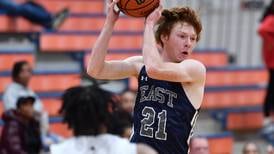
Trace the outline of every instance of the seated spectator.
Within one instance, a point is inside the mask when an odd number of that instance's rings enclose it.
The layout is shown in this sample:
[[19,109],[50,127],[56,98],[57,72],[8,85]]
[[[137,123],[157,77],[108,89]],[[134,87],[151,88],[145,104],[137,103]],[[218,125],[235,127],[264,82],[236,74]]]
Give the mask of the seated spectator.
[[34,2],[29,0],[22,4],[18,4],[12,0],[0,0],[0,10],[4,11],[7,15],[14,16],[20,16],[30,21],[31,22],[38,24],[44,27],[44,28],[53,30],[58,28],[68,16],[69,12],[68,9],[64,9],[60,11],[55,14],[53,14],[48,11],[42,6],[37,3]]
[[35,101],[33,106],[35,111],[35,118],[40,121],[41,131],[44,147],[47,148],[51,142],[49,138],[48,137],[49,131],[49,127],[48,114],[43,109],[43,105],[41,101],[37,95],[29,88],[29,83],[31,79],[32,75],[32,69],[29,63],[25,61],[19,61],[14,64],[12,71],[12,78],[13,82],[12,83],[8,85],[4,92],[3,97],[4,110],[7,111],[12,109],[16,109],[16,102],[20,96],[31,96],[35,98]]
[[29,63],[25,61],[19,61],[14,64],[12,71],[12,78],[13,82],[10,84],[8,86],[5,90],[3,94],[3,99],[4,107],[5,111],[16,108],[16,102],[20,96],[31,96],[35,98],[34,109],[37,114],[36,113],[38,119],[40,120],[42,129],[42,133],[45,133],[47,128],[48,128],[48,119],[47,115],[48,114],[43,111],[43,105],[41,101],[37,95],[28,87],[32,76],[32,69]]
[[74,137],[67,140],[60,144],[54,145],[51,146],[51,154],[96,154],[94,153],[103,154],[155,154],[156,152],[151,148],[145,145],[139,144],[130,143],[127,139],[123,139],[117,136],[108,133],[111,126],[111,121],[113,118],[113,114],[116,110],[116,105],[112,98],[111,94],[95,86],[91,86],[89,87],[76,87],[68,89],[64,94],[62,98],[63,104],[61,108],[61,112],[63,116],[64,120],[73,131]]
[[40,137],[40,133],[39,122],[36,121],[34,117],[34,112],[33,105],[35,101],[35,98],[31,96],[26,96],[28,97],[20,97],[17,102],[17,107],[14,111],[14,109],[9,110],[4,113],[2,118],[4,122],[4,126],[2,131],[2,135],[0,141],[0,153],[3,154],[37,154],[41,151],[42,145]]
[[243,148],[243,154],[259,154],[260,152],[258,151],[260,151],[258,147],[255,143],[251,142],[247,143],[246,143]]
[[190,150],[190,154],[209,154],[209,144],[207,138],[200,136],[193,136],[190,140],[190,146],[189,144],[190,148],[189,148]]
[[120,107],[121,110],[127,111],[127,112],[132,114],[133,112],[134,107],[135,103],[136,96],[136,92],[129,90],[121,94],[121,98]]
[[4,108],[6,110],[15,109],[16,107],[16,103],[19,97],[29,95],[35,97],[34,109],[38,112],[42,112],[43,110],[43,105],[41,101],[38,97],[28,86],[32,76],[32,69],[30,65],[27,61],[19,61],[14,64],[12,70],[12,78],[13,82],[12,83],[8,85],[3,94],[3,98]]

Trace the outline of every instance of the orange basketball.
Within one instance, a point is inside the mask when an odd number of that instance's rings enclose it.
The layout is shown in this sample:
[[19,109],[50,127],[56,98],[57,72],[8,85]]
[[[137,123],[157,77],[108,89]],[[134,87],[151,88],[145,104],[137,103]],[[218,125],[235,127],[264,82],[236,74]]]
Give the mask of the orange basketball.
[[153,10],[159,6],[160,2],[160,0],[120,0],[117,5],[118,5],[119,9],[126,15],[134,17],[145,17],[149,15]]

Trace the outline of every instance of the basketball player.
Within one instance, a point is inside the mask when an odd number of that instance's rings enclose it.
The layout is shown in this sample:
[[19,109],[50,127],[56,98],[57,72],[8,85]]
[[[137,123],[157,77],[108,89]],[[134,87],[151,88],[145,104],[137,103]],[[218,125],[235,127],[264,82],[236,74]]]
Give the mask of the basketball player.
[[99,79],[121,79],[133,76],[137,77],[139,82],[137,96],[134,109],[134,131],[131,140],[133,142],[149,144],[161,154],[184,154],[188,153],[188,142],[194,126],[202,100],[204,92],[206,70],[204,65],[198,61],[189,58],[193,49],[200,38],[200,34],[202,27],[199,19],[194,11],[187,7],[177,8],[173,8],[169,10],[162,10],[161,6],[155,10],[146,18],[145,25],[143,49],[142,48],[143,56],[130,57],[124,60],[118,61],[106,61],[104,60],[107,53],[108,45],[116,22],[119,16],[119,12],[114,12],[114,7],[117,1],[109,2],[108,8],[108,12],[104,26],[97,40],[94,44],[87,70],[88,74],[93,77]]
[[52,154],[157,154],[157,152],[147,145],[130,143],[127,139],[124,139],[114,135],[108,133],[113,126],[111,122],[114,117],[115,110],[115,106],[116,102],[112,99],[112,95],[108,92],[101,89],[96,86],[82,87],[79,86],[68,89],[64,94],[62,98],[63,103],[60,112],[62,113],[64,120],[73,131],[74,137],[68,139],[60,144],[52,145],[50,149]]

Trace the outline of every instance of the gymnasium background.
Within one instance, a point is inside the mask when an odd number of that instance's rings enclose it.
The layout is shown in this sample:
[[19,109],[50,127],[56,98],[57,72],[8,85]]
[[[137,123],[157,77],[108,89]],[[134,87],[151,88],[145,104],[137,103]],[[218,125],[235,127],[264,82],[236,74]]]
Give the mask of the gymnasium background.
[[[211,153],[240,153],[244,142],[254,141],[264,150],[267,143],[274,142],[273,134],[264,135],[263,130],[263,120],[262,108],[267,80],[267,73],[263,66],[261,55],[261,40],[258,35],[257,30],[262,13],[269,0],[166,0],[164,3],[166,8],[178,5],[186,5],[197,9],[200,14],[204,28],[200,42],[194,52],[193,57],[203,62],[207,67],[207,79],[205,95],[201,114],[198,120],[195,133],[205,135],[209,138]],[[85,74],[85,67],[87,63],[87,57],[99,33],[104,21],[105,0],[35,0],[53,12],[68,6],[71,12],[70,16],[58,31],[46,31],[40,27],[32,24],[21,18],[12,18],[0,13],[0,99],[4,89],[10,82],[10,71],[14,62],[21,60],[28,60],[35,69],[31,84],[31,88],[37,92],[43,102],[45,110],[50,114],[50,130],[68,138],[72,133],[61,122],[58,112],[60,105],[60,97],[65,89],[72,86],[82,84],[90,84],[90,79]],[[143,27],[143,19],[131,18],[122,15],[118,22],[110,44],[110,53],[107,59],[119,59],[141,54],[141,50]],[[117,93],[121,92],[128,88],[136,89],[136,81],[132,79],[117,81],[101,81],[103,87]],[[0,101],[0,112],[3,113],[3,105]]]

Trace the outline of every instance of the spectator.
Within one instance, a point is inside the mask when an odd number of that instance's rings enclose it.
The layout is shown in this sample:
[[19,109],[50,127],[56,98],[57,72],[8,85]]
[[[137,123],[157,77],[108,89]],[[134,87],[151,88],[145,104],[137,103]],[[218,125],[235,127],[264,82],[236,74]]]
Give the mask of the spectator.
[[267,154],[274,154],[274,149],[272,145],[268,145],[267,148]]
[[12,0],[0,0],[0,10],[3,10],[7,15],[14,16],[21,16],[28,20],[32,22],[40,25],[47,29],[55,29],[59,27],[67,17],[69,13],[68,9],[64,9],[55,14],[52,14],[48,11],[42,6],[30,0],[22,4],[18,4]]
[[42,145],[41,141],[40,136],[39,122],[36,121],[34,117],[34,112],[33,105],[35,101],[35,98],[31,96],[26,96],[28,97],[20,97],[17,102],[17,107],[14,111],[14,109],[7,111],[3,114],[4,125],[0,142],[0,153],[3,154],[37,154],[40,152]]
[[32,76],[32,69],[30,65],[27,61],[19,61],[14,64],[12,71],[12,79],[14,81],[10,84],[8,86],[5,90],[3,96],[4,109],[6,110],[15,109],[16,107],[16,102],[20,96],[24,96],[29,95],[35,97],[36,101],[35,100],[34,107],[35,111],[40,112],[44,111],[43,110],[43,105],[39,98],[38,97],[28,86]]
[[48,131],[49,127],[48,114],[44,111],[43,110],[43,105],[41,101],[37,95],[28,87],[32,76],[32,69],[29,63],[25,61],[19,61],[14,64],[12,71],[12,78],[13,82],[10,84],[8,86],[5,90],[3,95],[3,99],[4,107],[5,111],[16,108],[16,102],[20,96],[31,96],[35,98],[34,108],[36,117],[40,122],[41,130],[42,137],[45,148],[51,143],[51,139],[47,137],[50,136]]
[[132,114],[133,112],[135,102],[136,96],[136,92],[129,90],[121,94],[121,103],[120,108],[125,111],[127,111],[127,112]]
[[[267,120],[274,123],[274,31],[273,27],[274,23],[274,0],[272,0],[272,1],[265,11],[261,20],[261,23],[258,30],[259,33],[262,38],[263,44],[263,49],[262,47],[263,53],[263,57],[267,70],[268,68],[269,76],[269,80],[266,97],[265,96],[264,109],[264,115],[270,120]],[[271,119],[272,116],[272,121]]]
[[246,143],[243,148],[243,154],[259,154],[259,152],[260,154],[259,149],[255,143],[251,142],[247,143]]
[[117,136],[112,135],[108,133],[113,118],[113,114],[116,110],[116,106],[112,98],[111,94],[94,86],[88,87],[75,87],[67,90],[62,98],[63,104],[61,108],[61,112],[64,118],[64,122],[68,123],[68,125],[73,131],[74,136],[63,143],[51,146],[51,154],[86,154],[90,153],[111,154],[155,154],[156,152],[152,149],[147,146],[143,145],[130,143],[127,139],[123,139]]
[[195,136],[191,138],[190,141],[190,154],[209,154],[209,144],[207,138],[200,136]]

